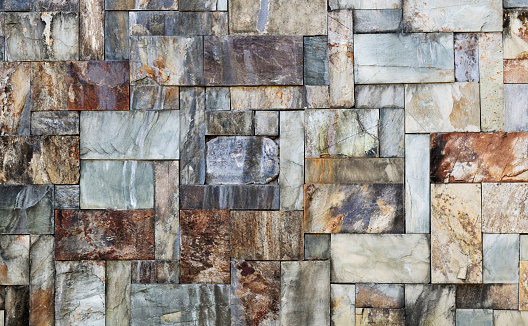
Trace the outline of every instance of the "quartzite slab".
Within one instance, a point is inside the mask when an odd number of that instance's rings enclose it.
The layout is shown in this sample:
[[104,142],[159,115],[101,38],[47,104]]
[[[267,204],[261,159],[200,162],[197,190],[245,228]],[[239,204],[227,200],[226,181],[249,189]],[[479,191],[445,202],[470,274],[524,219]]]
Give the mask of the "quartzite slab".
[[448,133],[446,134],[431,134],[431,181],[436,183],[445,182],[513,182],[528,181],[528,146],[528,133]]
[[30,272],[29,268],[30,260],[29,256],[30,252],[30,235],[0,235],[0,285],[29,285],[30,279]]
[[149,284],[172,284],[179,283],[180,271],[179,261],[175,260],[140,260],[138,261],[132,261],[131,270],[131,277],[132,283]]
[[119,159],[156,160],[179,159],[180,115],[178,110],[167,110],[163,111],[139,111],[117,112],[81,112],[81,159]]
[[457,82],[479,82],[479,51],[478,33],[457,33],[454,35],[455,63],[455,78]]
[[455,296],[456,290],[454,285],[429,285],[415,284],[417,285],[405,284],[405,317],[406,325],[427,326],[427,325],[450,326],[455,325]]
[[389,308],[396,309],[405,307],[404,296],[404,285],[398,284],[387,284],[365,283],[356,284],[356,307],[361,308]]
[[95,260],[146,259],[154,259],[154,210],[121,211],[101,210],[57,210],[55,216],[55,256],[57,260],[82,260],[86,259]]
[[520,242],[518,234],[483,234],[483,241],[482,245],[483,249],[483,283],[519,283],[519,252]]
[[303,87],[297,86],[262,86],[258,87],[230,87],[231,97],[231,106],[233,110],[284,110],[303,109]]
[[503,71],[504,67],[503,52],[503,38],[502,33],[480,33],[478,38],[479,46],[478,52],[479,54],[480,94],[481,98],[481,127],[482,131],[504,131],[504,122],[505,118],[504,107],[504,82]]
[[220,110],[215,110],[211,111],[206,111],[206,135],[216,135],[239,136],[249,136],[254,134],[254,116],[253,111],[242,111]]
[[351,108],[354,104],[354,45],[353,22],[353,12],[350,10],[341,10],[337,11],[330,11],[328,14],[328,50],[329,72],[329,98],[331,107],[338,107]]
[[421,135],[413,134],[405,134],[405,213],[406,233],[429,233],[430,227],[430,169],[430,136],[426,134]]
[[231,308],[231,321],[233,325],[253,325],[257,326],[274,325],[279,325],[280,297],[281,264],[277,261],[266,262],[260,261],[243,261],[231,260],[231,296],[230,300]]
[[363,283],[367,282],[384,283],[427,283],[430,279],[430,246],[429,235],[423,234],[406,234],[402,235],[384,234],[332,234],[331,245],[332,277],[332,283]]
[[51,235],[40,235],[34,236],[32,235],[30,241],[30,325],[52,325],[54,321],[55,268],[54,249],[54,237]]
[[456,307],[464,309],[480,309],[517,310],[519,307],[519,284],[484,284],[480,285],[456,285]]
[[454,82],[454,62],[453,33],[415,33],[413,34],[356,34],[354,38],[355,72],[355,81],[359,84],[427,83],[442,82]]
[[355,94],[356,108],[378,109],[379,108],[398,108],[402,109],[405,107],[405,103],[404,99],[405,93],[404,85],[357,85],[355,88]]
[[214,139],[206,143],[206,184],[265,184],[270,182],[278,177],[279,171],[279,150],[278,146],[272,139],[264,137],[244,136],[227,137],[221,136]]
[[106,287],[105,318],[106,323],[118,325],[120,324],[129,325],[130,321],[130,302],[131,296],[130,292],[131,284],[131,261],[106,261]]
[[79,136],[32,136],[28,137],[20,136],[13,136],[9,137],[0,137],[0,183],[9,184],[78,184],[80,172],[79,141]]
[[204,36],[204,72],[206,84],[211,86],[220,85],[224,86],[247,85],[303,85],[303,38],[299,36],[231,36]]
[[180,201],[182,209],[232,209],[275,210],[279,209],[279,185],[182,185],[180,189]]
[[53,225],[54,192],[52,185],[33,186],[11,185],[0,185],[0,233],[23,234],[54,234]]
[[404,233],[403,206],[403,185],[399,184],[307,184],[303,187],[305,192],[304,219],[304,232],[309,233]]
[[187,37],[191,36],[212,35],[226,35],[228,27],[228,17],[227,13],[205,12],[190,12],[168,11],[131,11],[129,14],[129,35],[134,36],[182,36]]
[[504,131],[509,132],[519,132],[528,131],[528,84],[504,84],[504,108],[505,120]]
[[58,111],[40,111],[40,112],[31,112],[31,134],[40,136],[41,135],[79,135],[80,116],[78,112]]
[[347,284],[331,284],[330,296],[331,304],[331,326],[345,326],[354,323],[355,317],[355,285]]
[[29,135],[30,115],[30,80],[31,76],[29,63],[0,63],[0,95],[2,99],[0,106],[0,135]]
[[404,160],[401,158],[327,158],[311,159],[309,158],[305,160],[305,183],[403,183],[404,179]]
[[486,233],[528,233],[528,222],[526,219],[527,212],[525,210],[528,205],[528,184],[524,183],[482,183],[482,190],[483,205],[482,210],[483,217],[482,226],[482,231]]
[[279,156],[280,162],[279,166],[280,170],[279,176],[280,198],[280,206],[281,210],[303,210],[303,204],[304,166],[304,156],[305,154],[304,147],[305,127],[304,122],[305,112],[297,112],[291,111],[289,112],[280,112],[280,141]]
[[146,79],[136,82],[130,86],[130,110],[179,110],[179,87],[175,86],[161,86],[157,84],[152,80]]
[[330,234],[304,234],[304,260],[326,260],[330,259],[330,245],[331,239]]

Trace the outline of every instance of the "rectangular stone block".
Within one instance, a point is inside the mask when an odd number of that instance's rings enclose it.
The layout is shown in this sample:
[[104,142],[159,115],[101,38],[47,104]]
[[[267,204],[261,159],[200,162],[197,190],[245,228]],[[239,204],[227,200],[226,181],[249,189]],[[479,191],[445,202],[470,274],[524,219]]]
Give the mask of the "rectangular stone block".
[[125,159],[152,160],[175,159],[179,159],[180,115],[178,110],[168,110],[164,111],[141,111],[119,112],[81,112],[81,158],[86,159]]
[[187,285],[183,284],[173,285],[143,284],[131,284],[131,326],[156,325],[161,325],[164,323],[178,323],[182,324],[187,323],[199,325],[230,325],[230,310],[229,285],[209,285],[205,284]]
[[484,284],[480,285],[456,285],[456,307],[463,309],[482,309],[517,310],[519,307],[519,284]]
[[205,172],[206,168],[205,161],[205,135],[206,131],[205,116],[205,106],[206,94],[204,88],[180,88],[180,157],[181,184],[205,184]]
[[400,183],[404,183],[404,160],[401,158],[327,158],[311,159],[309,158],[305,160],[305,183]]
[[69,94],[69,88],[72,84],[72,76],[67,73],[68,69],[68,62],[31,62],[31,110],[34,111],[47,111],[68,110],[70,101]]
[[502,30],[502,1],[498,0],[464,0],[460,1],[450,0],[435,0],[426,2],[415,0],[406,0],[403,6],[403,18],[406,23],[406,29],[410,32],[496,32]]
[[0,185],[0,233],[15,234],[54,234],[53,211],[53,197],[54,193],[52,185],[33,186],[11,185]]
[[528,2],[525,0],[504,0],[503,4],[504,6],[504,8],[509,8],[524,7],[528,7]]
[[374,308],[357,308],[356,311],[355,326],[382,325],[405,325],[405,311],[402,309],[396,309]]
[[324,36],[304,37],[304,85],[328,85],[329,81],[328,80],[328,37]]
[[161,86],[150,80],[145,80],[145,82],[137,82],[130,86],[130,110],[179,110],[179,88],[175,86]]
[[307,184],[303,187],[305,192],[304,231],[308,233],[404,233],[403,208],[403,185],[399,184]]
[[[105,11],[105,60],[128,60],[130,52],[129,49],[129,39],[128,35],[129,27],[129,14],[125,11]],[[106,0],[106,5],[108,9],[108,0]]]
[[132,283],[147,284],[172,284],[179,283],[180,273],[180,268],[179,261],[175,260],[162,260],[164,261],[156,260],[141,260],[137,261],[132,261],[131,273]]
[[249,209],[256,210],[279,210],[279,189],[278,185],[182,185],[180,189],[180,201],[182,209],[224,209],[245,210]]
[[79,45],[78,41],[79,27],[79,16],[77,12],[45,12],[41,13],[33,12],[6,12],[4,16],[5,22],[5,29],[6,45],[5,49],[7,61],[57,61],[78,60],[79,54]]
[[528,52],[528,42],[526,39],[528,32],[524,26],[528,11],[524,9],[522,10],[517,9],[515,10],[510,9],[504,11],[504,22],[503,39],[504,59],[526,59]]
[[404,85],[357,85],[355,88],[355,92],[356,108],[367,109],[394,108],[398,108],[403,109],[405,106],[404,97],[405,93],[404,89]]
[[153,79],[159,85],[183,86],[204,85],[204,75],[203,46],[202,37],[198,36],[191,37],[169,36],[159,36],[155,37],[139,36],[130,37],[130,73],[131,81],[136,81],[145,78]]
[[304,234],[304,260],[326,260],[330,259],[330,234]]
[[387,234],[382,235],[366,234],[331,234],[332,283],[366,283],[370,282],[381,283],[427,283],[430,279],[430,243],[428,235],[414,234],[399,235]]
[[86,259],[95,260],[147,259],[154,259],[154,211],[150,210],[122,211],[98,210],[57,210],[55,217],[55,241],[56,245],[55,256],[57,260],[82,260]]
[[407,35],[391,34],[359,34],[354,36],[355,74],[355,82],[359,84],[414,83],[454,82],[454,61],[453,34],[447,33],[416,33]]
[[85,324],[96,326],[105,326],[105,261],[56,261],[55,323],[55,325]]
[[55,185],[55,194],[54,203],[55,209],[79,209],[79,185]]
[[6,301],[4,314],[5,320],[5,325],[10,326],[8,325],[18,326],[29,325],[30,317],[30,295],[29,286],[25,285],[23,286],[17,285],[19,286],[14,286],[6,287]]
[[483,257],[482,250],[481,188],[479,184],[432,184],[431,189],[431,245],[432,283],[482,283],[482,275],[483,271],[482,264]]
[[528,310],[528,262],[526,261],[520,261],[520,265],[519,267],[520,271],[519,276],[519,310],[524,310],[524,311]]
[[39,235],[30,237],[30,298],[29,302],[30,312],[30,325],[52,325],[54,322],[55,270],[54,249],[54,237],[51,235]]
[[206,84],[210,86],[220,85],[224,86],[249,85],[303,85],[303,39],[299,36],[231,36],[210,36],[204,37],[204,72]]
[[191,12],[169,11],[131,11],[129,14],[129,35],[134,36],[180,36],[184,37],[210,35],[226,35],[228,31],[228,17],[227,13],[213,12]]
[[523,84],[528,83],[528,60],[522,59],[515,59],[513,60],[504,60],[504,65],[503,69],[504,77],[504,83],[521,83]]
[[480,108],[479,83],[452,83],[450,84],[439,84],[405,85],[405,128],[407,133],[453,132],[456,131],[467,131],[480,132]]
[[230,33],[256,34],[285,35],[326,35],[327,31],[326,26],[326,20],[327,4],[325,0],[315,0],[308,2],[301,0],[274,0],[263,3],[258,0],[233,0],[229,1],[230,29]]
[[0,285],[29,285],[30,279],[30,260],[29,256],[30,252],[30,235],[0,235]]
[[154,207],[154,194],[153,167],[152,162],[130,161],[83,161],[81,167],[82,178],[80,180],[80,209],[149,209]]
[[79,60],[104,60],[104,42],[105,32],[104,28],[105,20],[104,0],[80,0],[78,11],[80,12],[79,35]]
[[483,234],[483,283],[519,283],[519,234]]
[[406,325],[416,325],[422,326],[431,325],[448,326],[455,325],[455,295],[456,291],[454,285],[417,285],[405,284],[405,319]]
[[31,112],[31,135],[79,135],[79,112],[50,111],[42,111],[40,112]]
[[105,9],[108,11],[118,10],[122,11],[133,10],[178,10],[178,0],[143,0],[139,1],[129,0],[105,0]]
[[458,82],[479,82],[479,51],[478,33],[457,33],[454,35],[455,63],[455,80]]
[[307,85],[303,87],[304,107],[314,109],[321,108],[330,108],[329,99],[329,86],[321,86]]
[[379,138],[378,134],[379,118],[379,110],[357,110],[337,109],[327,110],[319,109],[317,110],[306,110],[305,115],[305,157],[309,158],[328,157],[374,157],[379,156]]
[[232,110],[284,110],[303,109],[303,88],[295,86],[263,86],[259,87],[231,87],[231,104]]
[[465,326],[479,325],[486,326],[493,326],[493,310],[483,309],[456,309],[456,325]]
[[404,296],[404,285],[396,284],[385,284],[367,283],[365,284],[356,284],[356,307],[361,308],[387,308],[396,309],[405,307]]
[[528,311],[502,311],[498,310],[493,312],[494,316],[494,325],[498,326],[517,325],[521,325],[528,324]]
[[328,13],[328,49],[329,71],[329,91],[330,107],[340,107],[349,108],[354,106],[354,49],[353,12],[350,10],[341,10],[339,11],[332,11]]
[[379,135],[380,157],[404,157],[404,146],[405,128],[404,121],[405,113],[403,109],[380,109],[380,116]]
[[234,135],[249,136],[254,133],[253,111],[223,111],[219,110],[217,111],[206,111],[206,135]]
[[430,177],[429,179],[430,157],[429,147],[430,145],[430,139],[429,135],[421,135],[405,134],[405,224],[406,233],[430,233],[430,207],[429,203],[430,197]]
[[183,284],[198,283],[229,284],[230,280],[230,222],[229,211],[225,210],[210,211],[204,210],[180,210],[181,240],[181,278],[180,282]]
[[280,262],[276,261],[269,262],[255,261],[240,261],[232,260],[231,263],[231,323],[235,325],[278,325],[280,318],[280,295],[281,287],[280,283],[281,267]]
[[354,323],[355,319],[355,285],[341,284],[330,284],[331,314],[331,326],[344,326],[349,325]]
[[0,114],[2,118],[0,121],[0,135],[29,135],[31,102],[30,99],[30,80],[31,76],[29,63],[0,63],[0,95],[3,99],[0,105]]
[[130,323],[131,293],[131,261],[106,261],[106,291],[105,314],[105,320],[107,324],[123,324],[127,325]]
[[528,134],[524,133],[450,133],[446,134],[431,134],[431,181],[436,183],[443,182],[515,182],[528,181],[528,158],[528,150],[525,145],[528,141]]
[[354,10],[354,33],[358,34],[367,33],[395,33],[399,31],[402,20],[402,9],[383,9],[381,10]]
[[478,40],[479,44],[479,61],[480,83],[481,109],[481,127],[482,131],[503,131],[505,119],[504,106],[503,47],[503,38],[501,33],[481,33]]
[[[254,117],[255,123],[254,121],[255,127],[255,135],[266,136],[279,136],[279,111],[256,111]],[[301,120],[304,121],[304,119]]]
[[523,261],[528,261],[528,235],[520,235],[520,260]]
[[528,104],[528,84],[504,84],[504,107],[505,119],[504,130],[508,132],[520,132],[528,130],[528,111],[526,108]]
[[281,262],[281,293],[280,322],[282,326],[291,325],[303,325],[307,326],[314,325],[330,325],[330,262],[302,261],[297,262]]
[[80,170],[79,145],[79,136],[36,136],[24,137],[12,136],[10,137],[0,137],[0,183],[7,184],[74,184],[78,183]]
[[528,184],[524,183],[483,183],[482,187],[483,205],[482,211],[483,217],[483,222],[482,231],[488,233],[528,233],[528,222],[525,218],[525,204],[528,194]]
[[305,112],[286,112],[280,112],[280,135],[281,143],[279,156],[280,160],[279,168],[280,206],[281,210],[302,210],[304,202],[303,188],[304,182],[304,157],[305,153],[304,149],[305,129],[304,121],[305,116]]
[[339,9],[396,9],[401,8],[401,0],[329,0],[329,5],[330,9],[334,10]]
[[229,87],[207,87],[206,90],[206,110],[231,110],[231,96]]
[[227,11],[227,0],[180,0],[178,4],[180,12],[181,11]]
[[297,211],[289,212],[244,211],[233,211],[231,214],[231,258],[235,259],[252,260],[298,260],[302,258],[303,248],[303,229],[302,225],[303,221],[302,212]]
[[[8,0],[4,2],[4,7],[6,3],[18,2],[19,7],[14,11],[19,11],[30,10],[25,6],[29,3],[31,11],[43,11],[41,12],[50,11],[78,11],[79,0],[64,1],[60,0],[41,0],[27,1],[23,0],[19,1]],[[8,9],[10,10],[16,9],[12,7]],[[20,7],[26,7],[23,9]]]

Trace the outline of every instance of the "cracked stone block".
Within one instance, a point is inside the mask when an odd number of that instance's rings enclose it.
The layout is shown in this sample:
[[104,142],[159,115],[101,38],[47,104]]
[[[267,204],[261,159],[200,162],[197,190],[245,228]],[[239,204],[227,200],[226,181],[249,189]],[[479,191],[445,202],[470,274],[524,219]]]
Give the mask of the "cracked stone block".
[[519,283],[519,234],[483,234],[483,279],[484,283]]
[[279,111],[256,111],[254,116],[255,122],[255,135],[260,136],[279,136]]
[[30,81],[31,76],[29,63],[0,63],[0,95],[3,99],[0,105],[0,114],[2,118],[0,121],[0,135],[29,135],[31,118],[30,115],[31,106],[30,95]]
[[211,35],[227,35],[228,25],[227,21],[228,17],[227,13],[213,12],[191,12],[169,11],[131,11],[129,14],[129,36],[180,36],[185,37]]

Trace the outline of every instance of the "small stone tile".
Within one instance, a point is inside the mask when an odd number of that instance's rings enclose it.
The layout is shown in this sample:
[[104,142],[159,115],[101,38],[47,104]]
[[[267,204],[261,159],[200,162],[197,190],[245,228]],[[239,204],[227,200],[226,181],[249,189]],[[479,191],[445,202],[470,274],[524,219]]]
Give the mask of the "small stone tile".
[[6,0],[2,1],[2,10],[11,11],[29,11],[31,8],[31,1],[27,0]]
[[[80,20],[79,27],[79,60],[104,60],[105,22],[105,0],[79,0],[79,8],[78,6]],[[63,2],[68,3],[68,0]]]
[[[105,11],[105,60],[128,60],[130,52],[129,49],[129,39],[128,35],[129,27],[129,14],[125,11]],[[106,0],[107,6],[108,9],[108,0]]]
[[29,135],[30,129],[30,112],[31,108],[30,99],[30,63],[0,63],[0,95],[2,98],[2,102],[0,105],[0,114],[2,118],[0,121],[0,135]]
[[29,263],[30,245],[30,235],[0,235],[0,285],[29,285],[30,277]]
[[380,146],[380,157],[404,157],[404,149],[405,127],[404,123],[405,113],[403,109],[381,109],[380,112],[379,138]]
[[79,209],[79,185],[55,185],[55,192],[54,205],[55,209]]
[[526,22],[526,16],[528,11],[524,9],[522,10],[518,9],[514,10],[510,9],[504,11],[504,24],[503,37],[504,59],[526,59],[528,52],[528,41],[525,40],[528,35],[528,32],[524,26]]
[[214,111],[206,111],[206,135],[214,135],[251,136],[254,132],[254,128],[253,111],[226,111],[216,110]]
[[519,310],[524,310],[524,311],[528,310],[528,262],[526,261],[520,261],[520,265],[519,270],[520,268],[519,277]]
[[[41,12],[52,11],[66,11],[64,12],[73,11],[79,11],[79,0],[71,0],[67,1],[61,0],[34,0],[26,2],[31,4],[31,11],[37,11]],[[17,1],[21,4],[25,2],[24,0],[20,1],[21,0]],[[5,1],[9,3],[10,0]]]
[[384,9],[382,10],[354,10],[354,33],[358,34],[367,33],[394,33],[399,32],[402,19],[402,9]]
[[285,111],[287,112],[280,112],[280,128],[279,165],[280,208],[287,211],[292,210],[303,210],[304,194],[303,190],[304,184],[304,158],[305,152],[304,148],[305,126],[304,124],[305,112]]
[[178,0],[144,0],[140,1],[124,0],[105,0],[105,9],[108,11],[118,10],[122,11],[131,10],[178,10]]
[[6,302],[4,314],[5,320],[5,325],[22,326],[29,325],[30,319],[30,295],[29,286],[25,285],[23,286],[20,285],[16,286],[10,286],[6,288]]
[[131,261],[106,261],[106,286],[105,319],[106,323],[115,324],[121,323],[127,325],[130,323],[131,291]]
[[328,85],[329,81],[328,80],[328,37],[324,36],[304,37],[304,85]]
[[180,201],[182,209],[224,209],[245,210],[249,209],[256,210],[279,210],[279,185],[183,185],[180,189]]
[[[483,199],[483,203],[482,207],[483,217],[483,232],[490,233],[528,233],[528,224],[525,218],[524,209],[528,194],[528,184],[524,183],[482,183]],[[523,237],[521,235],[521,246]]]
[[454,285],[417,285],[405,284],[405,320],[407,325],[447,325],[455,325],[455,294],[456,290]]
[[231,110],[231,96],[229,87],[207,87],[206,90],[206,110]]
[[374,308],[357,308],[356,313],[355,326],[386,325],[405,325],[405,309],[396,309]]
[[255,122],[255,135],[260,136],[279,136],[279,111],[256,111],[254,116]]
[[311,109],[326,108],[330,108],[329,97],[329,87],[327,86],[306,85],[304,88],[304,92],[303,94],[304,98],[304,102],[305,107]]
[[183,37],[210,35],[226,35],[228,31],[228,17],[227,13],[213,12],[192,12],[170,11],[129,11],[129,36],[185,36]]
[[484,283],[514,283],[519,282],[519,235],[515,234],[483,234],[483,279]]
[[154,259],[154,211],[150,210],[122,211],[98,210],[57,210],[55,217],[55,239],[56,243],[55,256],[56,260],[82,260],[86,259],[95,260],[145,259]]
[[205,172],[206,168],[205,161],[205,134],[206,130],[205,117],[205,107],[206,95],[205,88],[180,88],[180,172],[180,180],[181,184],[205,184]]
[[528,311],[498,310],[493,311],[494,317],[494,325],[497,326],[520,325],[528,324]]
[[405,227],[406,233],[429,233],[430,227],[430,207],[429,203],[430,197],[430,180],[429,176],[430,160],[430,154],[429,150],[430,142],[430,135],[405,134],[405,221],[406,225]]
[[509,8],[524,7],[528,7],[528,2],[525,0],[504,0],[504,8]]
[[40,112],[31,112],[31,135],[79,135],[79,112],[55,111],[40,111]]
[[398,108],[402,109],[406,106],[404,100],[405,92],[404,85],[356,85],[355,90],[356,108],[367,109],[392,108]]
[[456,309],[456,326],[493,326],[493,310],[481,309]]
[[30,310],[30,325],[52,325],[54,321],[55,274],[54,245],[54,237],[51,235],[32,235],[30,239],[30,298],[29,302]]
[[528,84],[504,84],[504,107],[505,119],[504,130],[508,132],[519,132],[528,131]]
[[67,74],[68,66],[68,62],[31,62],[31,100],[32,104],[31,111],[45,111],[68,110],[69,106],[69,88],[72,83],[72,77]]
[[456,307],[460,309],[480,309],[517,310],[519,307],[519,284],[483,284],[479,285],[456,285]]
[[139,82],[130,85],[130,110],[179,110],[179,87],[173,86],[161,86],[150,80],[145,80],[145,83]]
[[504,83],[528,83],[528,60],[524,59],[515,59],[513,60],[504,60],[504,68],[503,66],[504,74]]
[[355,285],[341,284],[330,284],[331,316],[331,326],[346,326],[355,321]]
[[455,46],[454,44],[455,54],[455,80],[458,82],[479,82],[479,50],[478,33],[458,33],[454,35]]
[[356,284],[356,307],[361,308],[387,308],[396,309],[405,307],[404,296],[404,285],[396,284],[387,284],[365,283]]
[[354,55],[353,14],[351,10],[341,10],[337,11],[332,11],[328,12],[328,47],[329,69],[329,97],[330,107],[336,107],[351,108],[354,104],[354,78],[355,74],[354,69]]
[[521,234],[520,237],[520,260],[523,261],[528,261],[528,235],[525,235]]
[[334,10],[339,9],[396,9],[401,8],[401,0],[371,0],[367,1],[361,0],[329,0],[329,5],[330,9]]
[[178,3],[179,8],[177,8],[181,11],[213,11],[220,10],[227,11],[227,0],[179,0]]
[[330,234],[310,234],[304,233],[304,256],[305,260],[325,260],[330,259]]
[[505,120],[504,106],[503,63],[503,37],[501,33],[480,33],[478,38],[479,46],[478,52],[479,56],[480,89],[481,103],[481,127],[482,131],[503,131]]
[[232,110],[279,110],[288,109],[286,110],[300,109],[304,109],[303,100],[303,88],[296,86],[264,86],[260,87],[230,87],[231,99],[231,104]]
[[179,283],[180,270],[179,261],[142,260],[138,261],[132,261],[131,276],[132,283],[145,284],[172,284]]

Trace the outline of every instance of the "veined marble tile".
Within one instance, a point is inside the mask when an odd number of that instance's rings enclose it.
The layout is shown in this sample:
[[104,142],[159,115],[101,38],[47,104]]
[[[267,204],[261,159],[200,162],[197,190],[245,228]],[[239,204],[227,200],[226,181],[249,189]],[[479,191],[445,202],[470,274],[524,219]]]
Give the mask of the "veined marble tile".
[[305,129],[305,112],[284,111],[286,112],[280,112],[280,128],[279,165],[280,209],[288,211],[290,210],[302,210],[304,206],[304,195],[303,190],[304,182],[304,157],[305,153],[304,149]]
[[29,285],[30,279],[30,235],[0,235],[0,285]]
[[493,326],[493,310],[485,309],[456,309],[456,326]]
[[430,160],[430,154],[429,150],[430,142],[430,135],[425,135],[405,134],[405,213],[406,233],[430,233],[430,180],[429,176]]
[[483,279],[484,283],[519,283],[519,234],[483,234]]
[[0,135],[29,135],[31,119],[30,113],[31,107],[30,85],[31,77],[29,63],[0,63],[0,95],[2,98],[2,102],[0,105]]
[[428,325],[449,326],[455,325],[455,294],[456,290],[454,285],[437,285],[405,284],[405,317],[406,325],[411,325],[424,326]]
[[528,184],[524,183],[482,183],[482,196],[483,200],[482,211],[483,216],[482,231],[486,233],[528,233],[528,222],[525,218],[525,209],[528,196]]
[[31,112],[31,135],[79,135],[80,116],[78,112],[56,111],[40,111],[40,112]]
[[505,122],[504,103],[504,94],[503,47],[503,38],[501,33],[481,33],[479,36],[479,64],[480,80],[481,112],[481,127],[482,131],[503,131]]
[[128,32],[130,36],[180,36],[185,37],[209,35],[226,35],[228,28],[228,17],[227,13],[213,12],[201,12],[161,11],[129,11],[129,30]]
[[517,310],[519,307],[519,284],[483,284],[479,285],[456,285],[456,304],[457,308],[466,309],[486,309],[509,310]]
[[331,326],[345,326],[353,324],[355,320],[355,291],[355,285],[343,284],[331,284],[330,287],[331,311]]
[[206,135],[233,136],[250,136],[254,134],[254,115],[252,111],[232,111],[214,110],[212,111],[206,111]]
[[258,86],[254,87],[231,87],[231,104],[232,110],[264,110],[303,109],[303,87],[297,86]]
[[405,307],[404,296],[404,285],[396,284],[387,284],[365,283],[358,283],[356,286],[356,307],[361,308],[387,308],[396,309]]
[[329,91],[330,107],[337,107],[350,108],[354,106],[354,39],[353,12],[350,10],[340,10],[338,11],[330,11],[328,14],[328,47],[329,69]]
[[404,123],[405,113],[403,109],[380,109],[379,141],[380,143],[380,157],[404,157],[404,147],[405,127]]

